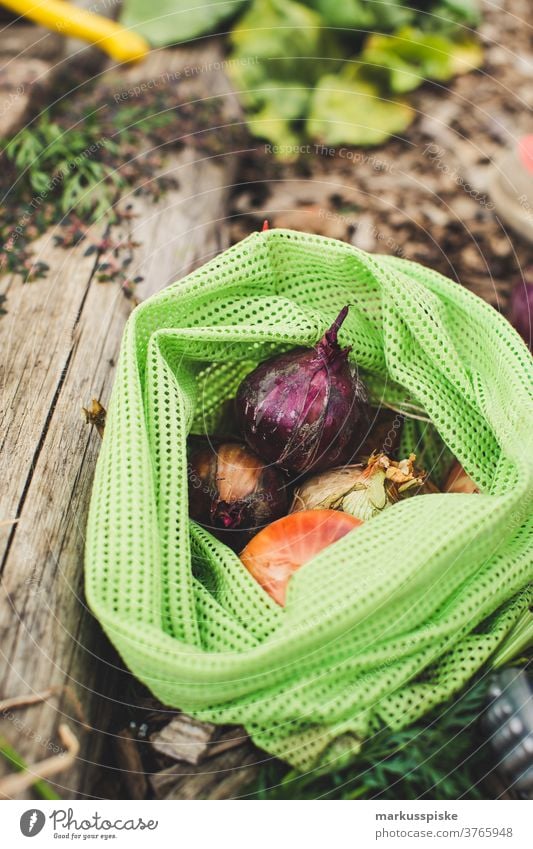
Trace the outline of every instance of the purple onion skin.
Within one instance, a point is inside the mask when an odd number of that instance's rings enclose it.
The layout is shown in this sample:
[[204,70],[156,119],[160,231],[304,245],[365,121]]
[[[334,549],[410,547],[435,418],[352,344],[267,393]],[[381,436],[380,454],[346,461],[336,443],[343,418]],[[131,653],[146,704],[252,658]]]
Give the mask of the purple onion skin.
[[354,444],[364,431],[366,423],[367,399],[366,389],[348,361],[349,347],[341,350],[337,341],[338,331],[348,312],[348,307],[344,307],[333,325],[314,349],[297,349],[272,358],[262,363],[243,380],[238,390],[236,400],[237,417],[242,432],[249,446],[263,459],[293,473],[302,473],[322,470],[348,462],[354,452]]
[[533,353],[533,282],[529,282],[525,280],[520,280],[515,286],[511,294],[511,305],[510,322],[522,337]]
[[189,516],[210,531],[213,535],[235,550],[240,551],[252,537],[267,524],[287,514],[289,505],[288,500],[287,478],[279,468],[266,465],[244,445],[227,441],[219,444],[204,440],[195,440],[190,447],[188,459]]

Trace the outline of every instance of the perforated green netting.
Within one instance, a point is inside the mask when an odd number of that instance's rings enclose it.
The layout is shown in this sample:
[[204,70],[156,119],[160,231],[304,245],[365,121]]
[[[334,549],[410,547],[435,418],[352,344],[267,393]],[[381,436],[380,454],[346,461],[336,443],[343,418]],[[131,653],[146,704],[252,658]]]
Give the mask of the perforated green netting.
[[[302,768],[324,760],[329,745],[340,736],[354,745],[383,721],[393,728],[404,726],[458,690],[507,638],[532,599],[533,543],[531,510],[533,498],[533,359],[516,333],[493,308],[442,275],[398,258],[370,255],[341,242],[285,230],[255,234],[138,307],[127,324],[95,480],[87,534],[86,583],[89,604],[130,669],[165,703],[210,721],[244,724],[259,745]],[[229,549],[187,519],[187,433],[214,432],[223,401],[233,396],[240,379],[260,360],[283,348],[315,344],[346,302],[352,305],[339,339],[363,371],[377,400],[422,406],[438,431],[419,422],[403,436],[418,442],[405,447],[428,456],[430,441],[435,463],[445,443],[483,490],[481,495],[439,494],[414,497],[390,508],[326,550],[291,579],[285,610],[273,603]]]

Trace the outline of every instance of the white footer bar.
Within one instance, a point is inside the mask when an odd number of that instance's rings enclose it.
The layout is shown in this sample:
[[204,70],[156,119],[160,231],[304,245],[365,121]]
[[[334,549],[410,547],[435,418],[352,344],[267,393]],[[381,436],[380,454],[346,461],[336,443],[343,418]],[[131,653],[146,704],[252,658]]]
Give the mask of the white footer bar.
[[45,802],[6,801],[0,809],[1,826],[0,846],[10,849],[21,846],[37,849],[77,844],[86,846],[147,847],[198,849],[366,849],[370,847],[421,849],[443,847],[507,847],[511,849],[532,849],[533,803],[513,801],[459,801],[455,802],[407,801],[239,801],[219,802],[203,801],[179,802],[106,800],[101,801]]

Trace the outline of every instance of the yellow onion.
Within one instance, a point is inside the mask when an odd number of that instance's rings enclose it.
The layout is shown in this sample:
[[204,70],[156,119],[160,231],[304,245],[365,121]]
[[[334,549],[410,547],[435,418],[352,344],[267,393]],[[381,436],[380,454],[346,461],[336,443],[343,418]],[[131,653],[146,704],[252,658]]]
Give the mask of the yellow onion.
[[291,512],[316,509],[329,509],[340,510],[364,521],[370,519],[385,508],[410,495],[437,491],[424,472],[415,469],[414,462],[416,458],[413,453],[406,459],[396,462],[383,453],[372,455],[367,464],[357,464],[337,468],[312,476],[295,491]]
[[194,443],[189,451],[188,474],[189,516],[208,529],[217,537],[233,548],[240,549],[252,535],[271,522],[286,514],[288,505],[287,490],[287,478],[280,469],[267,465],[245,446],[239,443],[227,442],[215,445],[205,440]]
[[466,472],[458,460],[455,460],[449,472],[444,488],[445,492],[469,494],[479,493],[479,489],[475,483]]

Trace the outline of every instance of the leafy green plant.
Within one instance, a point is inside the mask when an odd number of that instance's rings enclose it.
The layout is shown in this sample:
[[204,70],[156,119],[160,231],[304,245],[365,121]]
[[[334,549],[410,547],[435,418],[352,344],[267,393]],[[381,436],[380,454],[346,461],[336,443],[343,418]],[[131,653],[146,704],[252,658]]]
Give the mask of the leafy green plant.
[[[457,24],[474,25],[480,20],[477,0],[428,0],[420,5],[408,0],[307,0],[301,0],[301,4],[307,6],[320,14],[326,26],[384,32],[390,32],[415,21],[421,22],[423,28],[442,31],[454,29]],[[213,31],[223,23],[244,12],[254,0],[215,0],[207,5],[201,0],[153,0],[149,5],[143,0],[126,0],[122,4],[121,20],[127,26],[140,32],[156,47],[181,42]]]
[[325,75],[318,83],[312,98],[307,124],[307,128],[311,137],[331,145],[348,144],[370,146],[382,143],[391,135],[403,132],[410,124],[414,116],[414,111],[406,102],[392,98],[387,99],[380,97],[378,89],[370,82],[361,79],[351,80],[343,75]]
[[464,73],[480,65],[482,61],[482,51],[479,43],[471,39],[451,40],[444,35],[437,33],[428,33],[423,30],[412,27],[404,27],[392,35],[376,34],[369,37],[365,43],[358,66],[365,75],[380,79],[387,89],[395,93],[404,93],[415,89],[428,79],[445,82],[451,79],[454,75]]
[[5,145],[4,152],[7,159],[12,162],[17,171],[17,180],[28,186],[41,202],[50,196],[57,197],[60,209],[64,213],[73,210],[81,214],[91,213],[96,217],[110,205],[117,190],[123,187],[124,181],[116,171],[102,159],[102,152],[118,153],[118,145],[114,140],[102,135],[102,129],[94,116],[89,117],[76,127],[63,129],[48,113],[44,113],[35,124],[23,129]]
[[127,27],[139,31],[155,46],[162,46],[187,40],[211,31],[221,23],[245,7],[249,0],[213,0],[207,5],[204,0],[153,0],[149,4],[144,0],[128,0],[122,6],[121,22]]
[[3,152],[16,169],[16,184],[19,190],[28,189],[33,196],[33,205],[46,199],[53,199],[63,214],[71,212],[96,220],[104,214],[128,183],[120,169],[121,162],[120,153],[124,145],[132,144],[136,138],[168,124],[173,118],[168,114],[149,114],[139,105],[121,107],[113,116],[112,124],[102,119],[97,111],[82,118],[73,126],[66,126],[48,112],[43,113],[35,123],[26,127],[4,145]]
[[232,51],[228,71],[243,103],[250,133],[275,144],[280,158],[297,158],[299,145],[308,139],[328,145],[345,144],[367,146],[380,144],[393,134],[404,132],[416,113],[402,97],[428,80],[443,82],[482,65],[482,48],[468,31],[480,21],[476,0],[430,0],[422,5],[400,0],[381,2],[367,0],[220,0],[200,9],[190,0],[154,0],[149,9],[139,0],[125,0],[123,20],[158,45],[189,39],[211,31],[229,17],[242,13],[229,35]]
[[[370,18],[349,17],[349,7],[332,7],[328,0],[310,3],[314,10],[291,0],[255,0],[229,35],[233,50],[229,72],[245,106],[249,129],[256,136],[267,138],[282,148],[286,158],[289,147],[297,148],[305,137],[329,145],[346,144],[368,146],[380,144],[393,134],[403,132],[413,120],[416,112],[400,96],[415,89],[427,80],[449,81],[454,75],[477,68],[482,63],[482,52],[478,43],[460,33],[426,31],[419,26],[405,26],[406,21],[417,22],[416,13],[399,3],[390,5],[398,16],[376,22],[377,32],[366,37],[359,31],[353,32],[353,26],[368,27]],[[405,25],[392,34],[381,34],[378,29],[390,27],[392,20]],[[364,4],[368,13],[370,5],[387,8],[387,4]]]
[[[231,145],[240,146],[242,131],[239,126],[221,127],[217,133],[197,133],[198,126],[220,126],[222,106],[216,99],[184,104],[180,89],[170,77],[166,84],[133,94],[124,91],[117,99],[123,80],[119,72],[107,78],[107,85],[90,86],[72,98],[66,98],[30,123],[12,138],[0,143],[0,188],[5,202],[0,224],[0,239],[5,248],[0,258],[0,270],[20,274],[26,283],[46,275],[47,266],[33,257],[30,243],[51,225],[55,225],[55,243],[67,248],[84,240],[88,224],[105,217],[109,224],[123,220],[127,210],[117,209],[116,200],[127,193],[148,195],[155,201],[168,189],[176,186],[176,180],[171,174],[163,173],[163,160],[168,151],[181,147],[183,137],[206,155],[216,155]],[[126,279],[122,288],[127,297],[132,283]]]

